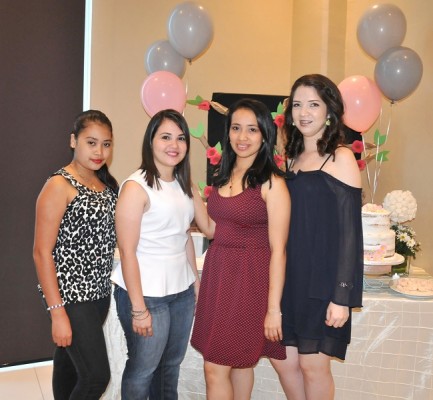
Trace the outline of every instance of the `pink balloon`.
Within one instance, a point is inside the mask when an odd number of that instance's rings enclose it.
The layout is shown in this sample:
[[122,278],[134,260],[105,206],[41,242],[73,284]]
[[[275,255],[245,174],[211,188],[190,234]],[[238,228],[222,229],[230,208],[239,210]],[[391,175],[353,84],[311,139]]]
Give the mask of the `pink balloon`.
[[379,116],[381,109],[381,93],[376,84],[368,78],[360,75],[355,75],[344,79],[338,86],[339,89],[342,95],[345,107],[344,122],[348,127],[358,132],[364,132],[369,129]]
[[186,104],[186,89],[182,81],[178,76],[171,72],[165,71],[156,71],[148,76],[143,82],[141,90],[141,98],[142,104],[147,114],[151,117],[158,112],[165,109],[173,109],[181,113],[183,112]]

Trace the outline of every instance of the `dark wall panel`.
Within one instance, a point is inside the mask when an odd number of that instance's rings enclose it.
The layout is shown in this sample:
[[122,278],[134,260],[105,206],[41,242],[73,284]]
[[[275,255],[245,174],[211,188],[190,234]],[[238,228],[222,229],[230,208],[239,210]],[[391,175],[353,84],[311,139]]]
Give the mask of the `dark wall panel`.
[[74,117],[82,110],[84,45],[85,0],[37,0],[0,0],[0,214],[0,366],[51,358],[54,348],[50,338],[50,325],[36,289],[37,280],[32,258],[35,201],[40,190],[48,176],[58,168],[68,163],[71,157],[68,142],[69,134]]

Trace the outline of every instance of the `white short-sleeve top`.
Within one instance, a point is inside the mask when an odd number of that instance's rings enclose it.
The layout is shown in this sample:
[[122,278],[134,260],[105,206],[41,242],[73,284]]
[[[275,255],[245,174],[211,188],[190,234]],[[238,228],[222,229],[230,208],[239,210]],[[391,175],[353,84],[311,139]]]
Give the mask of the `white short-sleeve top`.
[[[186,255],[186,243],[191,222],[194,216],[193,200],[185,194],[177,180],[167,182],[159,179],[161,189],[149,187],[140,169],[126,179],[121,185],[120,194],[124,183],[131,180],[138,183],[147,192],[150,202],[150,207],[142,216],[141,223],[140,236],[136,252],[138,260],[142,287],[144,296],[160,297],[181,292],[185,290],[196,280]],[[121,260],[112,273],[112,281],[126,290],[126,286],[122,274],[122,265]]]

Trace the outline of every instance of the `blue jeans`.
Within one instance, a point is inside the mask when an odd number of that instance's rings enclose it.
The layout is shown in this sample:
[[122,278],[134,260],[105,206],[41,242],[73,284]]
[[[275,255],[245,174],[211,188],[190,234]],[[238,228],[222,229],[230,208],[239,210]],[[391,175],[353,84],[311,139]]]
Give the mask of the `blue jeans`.
[[153,336],[144,337],[132,332],[131,305],[127,291],[115,285],[114,294],[116,302],[118,316],[125,334],[128,351],[128,357],[122,378],[121,393],[122,400],[174,400],[178,398],[177,389],[180,365],[184,358],[189,340],[195,306],[194,288],[192,284],[187,290],[179,293],[162,297],[143,297],[152,317]]
[[111,296],[99,300],[65,305],[65,309],[70,321],[72,329],[72,345],[67,347],[57,347],[53,359],[53,393],[56,400],[98,400],[105,391],[110,379],[110,369],[103,330],[103,325],[109,310]]

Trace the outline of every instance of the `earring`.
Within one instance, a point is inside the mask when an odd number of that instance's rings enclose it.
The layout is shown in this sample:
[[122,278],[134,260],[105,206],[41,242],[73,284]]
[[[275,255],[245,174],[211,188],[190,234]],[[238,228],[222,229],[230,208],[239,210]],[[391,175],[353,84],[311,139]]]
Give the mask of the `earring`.
[[325,123],[326,126],[330,126],[331,124],[331,122],[329,118],[328,118]]
[[294,126],[295,126],[295,122],[293,121],[291,125]]

